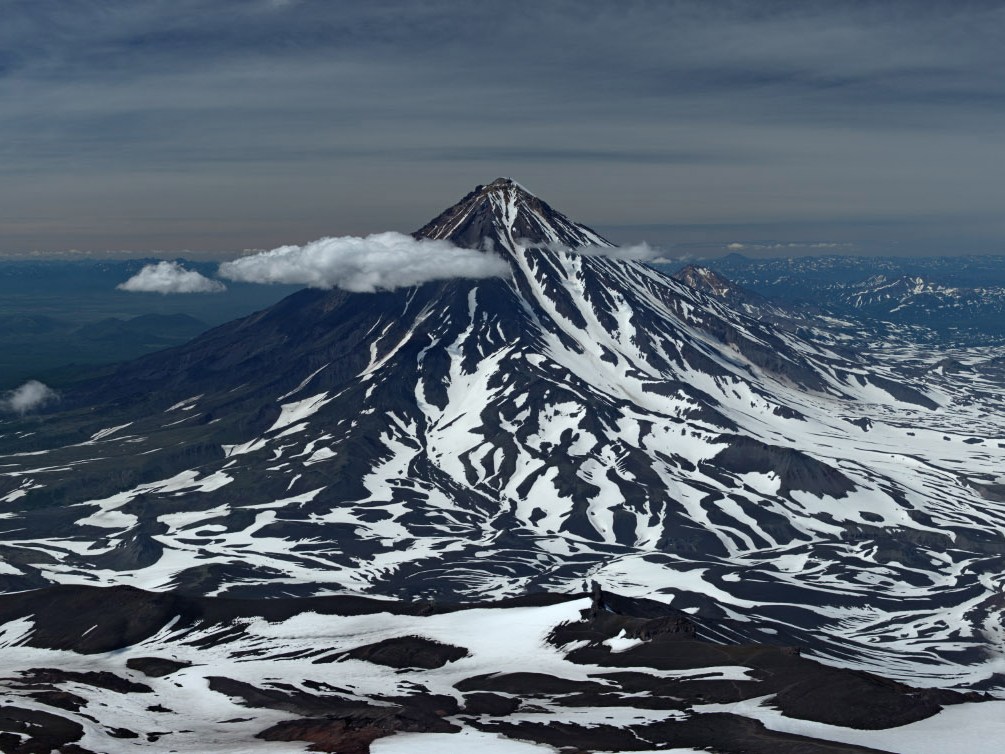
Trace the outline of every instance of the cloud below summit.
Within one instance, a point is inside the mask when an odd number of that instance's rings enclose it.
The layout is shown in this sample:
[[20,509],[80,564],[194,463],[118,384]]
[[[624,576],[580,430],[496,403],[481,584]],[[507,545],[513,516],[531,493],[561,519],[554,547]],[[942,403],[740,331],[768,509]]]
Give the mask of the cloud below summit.
[[57,400],[59,396],[56,392],[38,380],[29,380],[17,388],[6,393],[0,400],[0,410],[22,415]]
[[666,257],[665,252],[644,242],[637,244],[611,247],[597,246],[586,246],[574,248],[565,248],[559,249],[566,252],[588,256],[600,256],[625,261],[657,262],[664,261]]
[[502,258],[490,253],[457,247],[445,241],[414,238],[397,232],[385,232],[362,237],[350,236],[323,238],[302,246],[285,246],[220,264],[220,277],[239,282],[300,284],[323,289],[339,288],[354,292],[372,292],[420,285],[427,282],[455,278],[485,278],[509,275],[509,266]]
[[146,265],[135,275],[116,287],[120,290],[131,292],[151,292],[163,294],[196,293],[214,293],[226,290],[226,285],[206,277],[197,271],[187,269],[177,262],[171,261],[162,261],[155,264]]

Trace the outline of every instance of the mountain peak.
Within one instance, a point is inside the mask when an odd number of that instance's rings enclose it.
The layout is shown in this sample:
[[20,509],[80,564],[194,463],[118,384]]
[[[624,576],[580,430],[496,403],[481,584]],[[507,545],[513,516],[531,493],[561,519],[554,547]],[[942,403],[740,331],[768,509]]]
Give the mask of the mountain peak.
[[573,221],[530,192],[512,178],[500,177],[486,185],[479,185],[460,200],[413,234],[416,238],[444,239],[465,248],[491,248],[513,251],[519,246],[565,246],[573,248],[585,246],[615,246],[588,227]]
[[522,185],[510,177],[500,177],[483,187],[486,191],[509,189],[514,189],[531,196],[535,196]]
[[689,264],[672,275],[676,279],[690,286],[720,298],[726,297],[735,286],[732,282],[710,268],[694,264]]
[[509,195],[522,198],[529,201],[543,203],[538,197],[525,186],[512,178],[508,177],[499,177],[490,183],[480,188],[483,194],[496,194]]

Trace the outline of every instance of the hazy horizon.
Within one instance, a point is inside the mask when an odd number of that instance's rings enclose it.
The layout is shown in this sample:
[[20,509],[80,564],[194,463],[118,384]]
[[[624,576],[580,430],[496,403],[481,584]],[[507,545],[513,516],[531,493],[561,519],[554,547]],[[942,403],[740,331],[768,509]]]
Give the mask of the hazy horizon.
[[501,7],[443,2],[324,3],[301,0],[143,2],[15,0],[5,6],[0,76],[6,116],[0,124],[0,256],[92,252],[222,257],[325,237],[413,230],[478,184],[511,175],[565,213],[622,243],[645,241],[683,254],[716,256],[735,245],[789,248],[797,255],[831,247],[852,254],[964,254],[1005,252],[1005,222],[998,199],[1005,194],[1005,62],[1000,40],[1005,27],[1005,7],[995,3],[765,2],[754,5],[677,2],[511,4]]

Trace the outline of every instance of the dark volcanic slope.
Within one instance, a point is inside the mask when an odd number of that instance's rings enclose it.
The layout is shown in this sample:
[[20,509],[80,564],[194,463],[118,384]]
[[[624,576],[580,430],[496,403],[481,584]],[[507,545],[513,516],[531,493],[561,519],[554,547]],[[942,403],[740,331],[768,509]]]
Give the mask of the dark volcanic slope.
[[579,588],[584,578],[680,605],[701,605],[713,594],[726,612],[756,608],[764,635],[804,644],[818,658],[940,683],[996,684],[984,653],[1002,618],[992,604],[1003,575],[1005,505],[993,495],[1005,460],[996,394],[970,377],[940,372],[909,380],[882,359],[851,358],[754,319],[643,264],[602,256],[606,241],[509,181],[501,179],[470,194],[418,233],[492,251],[510,264],[506,278],[451,281],[385,292],[301,291],[266,311],[210,331],[187,345],[125,364],[107,379],[68,389],[52,413],[2,423],[0,467],[2,583],[8,591],[64,582],[126,585],[230,596],[305,596],[343,590],[444,599]]

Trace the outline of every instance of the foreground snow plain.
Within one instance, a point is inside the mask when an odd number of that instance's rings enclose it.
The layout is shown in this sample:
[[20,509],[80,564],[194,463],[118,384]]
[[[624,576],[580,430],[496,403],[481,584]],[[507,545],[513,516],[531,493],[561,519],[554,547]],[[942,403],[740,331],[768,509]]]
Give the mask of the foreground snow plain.
[[[307,751],[311,740],[332,751],[349,750],[331,742],[345,731],[335,722],[347,703],[377,714],[427,699],[442,710],[426,720],[432,732],[377,730],[370,752],[474,751],[501,752],[556,751],[546,731],[559,725],[571,741],[609,741],[610,731],[635,731],[636,740],[673,741],[678,726],[716,714],[718,727],[743,717],[761,722],[767,730],[803,736],[766,745],[825,746],[829,740],[899,754],[953,751],[992,752],[1005,702],[956,703],[927,719],[884,730],[859,730],[786,716],[773,704],[774,694],[756,693],[764,672],[739,665],[703,665],[674,671],[633,652],[656,639],[624,640],[624,628],[606,639],[556,643],[555,630],[581,624],[595,603],[586,596],[549,605],[476,608],[422,616],[383,612],[378,602],[359,615],[303,613],[279,620],[245,617],[218,622],[170,618],[151,635],[110,651],[87,653],[37,647],[43,632],[32,616],[5,623],[2,634],[4,714],[24,710],[57,715],[81,729],[75,743],[87,751],[117,754],[146,747],[157,751],[280,752]],[[400,662],[359,649],[418,639],[429,646],[462,648],[464,656],[426,664],[419,654]],[[262,740],[299,717],[325,733],[307,733],[306,741]],[[683,702],[700,687],[696,700],[724,693],[739,683],[751,697],[745,702]],[[626,692],[619,679],[634,674],[652,684],[653,693]],[[592,642],[613,665],[596,664],[576,656]],[[79,646],[91,630],[104,635],[111,619],[103,618],[71,643]],[[488,696],[505,707],[486,713],[475,710]],[[671,745],[652,749],[682,753],[703,750]],[[669,682],[670,697],[661,697],[655,686]],[[500,690],[499,684],[518,683],[519,692]],[[623,751],[616,742],[596,751]],[[329,709],[329,722],[317,719],[321,709]],[[690,640],[668,636],[663,641],[677,642]],[[816,753],[817,747],[791,749]],[[32,740],[29,727],[21,739]],[[627,663],[613,658],[632,655]]]

